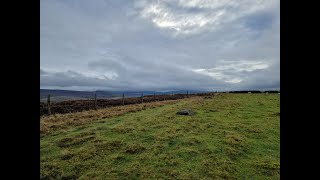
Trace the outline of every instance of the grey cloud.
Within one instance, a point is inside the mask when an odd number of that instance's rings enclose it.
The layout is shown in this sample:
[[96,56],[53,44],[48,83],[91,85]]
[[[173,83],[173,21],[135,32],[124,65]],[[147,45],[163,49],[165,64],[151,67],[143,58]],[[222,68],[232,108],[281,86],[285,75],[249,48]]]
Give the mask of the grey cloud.
[[[155,25],[150,18],[142,17],[143,10],[157,1],[144,1],[140,0],[130,1],[113,1],[101,0],[90,3],[82,0],[72,1],[52,0],[48,1],[44,0],[41,4],[40,37],[40,48],[41,67],[40,71],[41,87],[50,87],[66,89],[74,88],[89,89],[113,89],[117,90],[130,89],[152,89],[156,90],[177,89],[209,89],[264,88],[279,88],[280,76],[279,56],[280,50],[279,4],[272,1],[264,2],[260,5],[254,1],[247,0],[242,4],[235,1],[224,0],[219,4],[206,3],[206,1],[196,0],[193,4],[186,1],[158,1],[169,7],[169,11],[174,16],[183,11],[184,16],[173,17],[171,20],[181,21],[185,18],[195,18],[198,13],[210,19],[217,9],[224,9],[231,13],[223,14],[225,18],[232,19],[219,24],[219,28],[213,28],[214,24],[207,24],[199,29],[195,26],[194,33],[176,36],[174,31]],[[263,62],[269,64],[269,68],[250,71],[237,71],[234,67],[218,72],[230,78],[237,77],[244,80],[239,83],[228,83],[225,79],[194,72],[195,69],[215,69],[225,64],[231,67],[244,60],[251,62]],[[242,9],[251,9],[245,14]],[[161,13],[156,15],[162,17]]]

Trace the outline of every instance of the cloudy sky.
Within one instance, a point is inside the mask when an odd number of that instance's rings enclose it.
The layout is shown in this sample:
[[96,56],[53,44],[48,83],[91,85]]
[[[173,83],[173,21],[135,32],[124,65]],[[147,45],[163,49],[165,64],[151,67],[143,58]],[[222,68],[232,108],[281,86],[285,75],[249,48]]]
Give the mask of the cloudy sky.
[[179,89],[212,90],[280,89],[280,0],[137,0],[40,0],[40,88],[55,89],[86,90],[175,90]]

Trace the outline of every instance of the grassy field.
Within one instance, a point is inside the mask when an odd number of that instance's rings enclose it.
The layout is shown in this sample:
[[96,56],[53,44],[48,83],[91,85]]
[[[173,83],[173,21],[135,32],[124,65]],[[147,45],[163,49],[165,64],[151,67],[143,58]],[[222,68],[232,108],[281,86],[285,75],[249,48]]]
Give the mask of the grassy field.
[[[74,119],[72,115],[56,116],[41,120],[45,130],[40,137],[40,179],[47,179],[280,179],[280,96],[276,94],[221,94],[214,97],[194,97],[156,106],[151,103],[136,105],[130,107],[140,106],[145,108],[134,111],[130,111],[112,116],[99,116],[90,120],[79,123],[69,123],[67,127],[63,122],[70,122],[62,118],[73,118],[73,122],[79,120],[81,114]],[[177,111],[185,108],[192,109],[197,113],[192,116],[175,115]],[[55,121],[62,126],[53,126]]]

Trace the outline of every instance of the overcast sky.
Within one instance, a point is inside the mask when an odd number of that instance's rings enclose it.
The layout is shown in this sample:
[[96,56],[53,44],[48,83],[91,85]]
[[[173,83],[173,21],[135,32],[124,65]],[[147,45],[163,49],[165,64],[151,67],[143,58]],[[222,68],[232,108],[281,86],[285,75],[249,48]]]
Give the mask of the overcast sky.
[[136,0],[41,0],[40,33],[40,88],[82,90],[192,90],[215,90],[280,89],[280,0]]

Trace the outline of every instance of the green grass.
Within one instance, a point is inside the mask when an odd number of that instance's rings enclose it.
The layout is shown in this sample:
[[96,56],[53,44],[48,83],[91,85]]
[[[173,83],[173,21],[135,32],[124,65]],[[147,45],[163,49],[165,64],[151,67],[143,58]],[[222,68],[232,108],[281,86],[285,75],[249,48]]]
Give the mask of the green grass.
[[[280,96],[276,94],[225,94],[211,98],[196,98],[184,99],[177,103],[156,108],[135,112],[112,118],[99,120],[87,124],[51,134],[40,139],[41,168],[40,179],[280,179]],[[184,108],[193,109],[197,113],[192,116],[175,115],[177,111]]]

